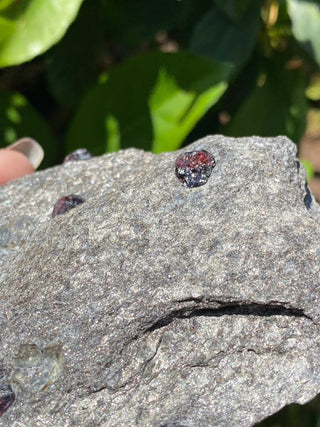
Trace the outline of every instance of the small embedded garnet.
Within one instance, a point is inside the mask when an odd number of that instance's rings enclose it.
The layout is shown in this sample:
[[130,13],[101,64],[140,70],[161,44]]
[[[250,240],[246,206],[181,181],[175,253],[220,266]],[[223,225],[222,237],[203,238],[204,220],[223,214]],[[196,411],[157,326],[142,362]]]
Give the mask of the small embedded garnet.
[[91,158],[93,157],[90,151],[85,148],[81,148],[72,152],[66,156],[63,163],[71,162],[75,161],[92,159]]
[[58,202],[55,203],[54,208],[52,213],[52,217],[63,214],[74,208],[80,204],[84,203],[85,199],[80,196],[74,195],[63,196]]
[[214,157],[210,153],[205,150],[200,150],[198,151],[193,151],[182,153],[176,160],[175,167],[176,175],[181,183],[186,187],[190,188],[199,187],[206,184],[216,164]]
[[15,395],[10,385],[8,384],[4,384],[6,385],[1,384],[0,389],[0,417],[4,414],[14,401],[15,399]]

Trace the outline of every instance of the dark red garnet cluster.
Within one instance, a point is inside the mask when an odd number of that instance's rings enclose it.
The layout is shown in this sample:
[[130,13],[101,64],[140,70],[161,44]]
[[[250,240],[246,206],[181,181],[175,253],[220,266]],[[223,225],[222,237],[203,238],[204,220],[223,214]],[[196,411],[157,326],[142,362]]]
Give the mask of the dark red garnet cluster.
[[214,157],[210,153],[205,150],[199,150],[197,151],[193,151],[182,153],[176,160],[175,167],[176,175],[182,184],[186,187],[190,188],[199,187],[206,184],[216,164]]
[[[216,164],[214,157],[210,153],[205,150],[197,150],[183,153],[176,159],[175,166],[175,172],[177,177],[184,187],[191,188],[199,187],[205,185],[210,177],[213,169]],[[55,203],[54,208],[52,213],[52,217],[64,214],[85,201],[83,197],[71,194],[63,197]],[[79,158],[71,158],[64,161],[85,160],[87,153],[84,153],[85,149],[81,149],[76,152],[70,154],[70,156],[76,154],[75,157],[80,156]],[[89,152],[88,156],[92,156]]]
[[65,163],[83,160],[88,160],[92,158],[93,157],[90,151],[85,148],[81,148],[72,152],[66,156],[63,163]]
[[0,417],[3,415],[12,404],[15,400],[15,394],[12,389],[10,385],[11,384],[6,383],[5,379],[4,378],[3,371],[0,370]]
[[55,203],[54,208],[52,213],[52,217],[56,217],[55,216],[64,214],[70,210],[81,204],[85,201],[83,197],[75,195],[69,195],[63,197]]

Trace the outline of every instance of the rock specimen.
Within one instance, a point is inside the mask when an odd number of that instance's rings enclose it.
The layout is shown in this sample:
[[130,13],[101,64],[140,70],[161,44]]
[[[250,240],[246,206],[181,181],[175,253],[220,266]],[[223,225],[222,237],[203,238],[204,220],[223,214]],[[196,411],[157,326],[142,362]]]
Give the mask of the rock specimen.
[[[295,146],[286,138],[228,138],[211,135],[177,152],[156,155],[132,149],[80,162],[72,162],[14,181],[0,188],[0,283],[1,361],[0,390],[3,403],[0,426],[136,426],[165,427],[250,426],[292,402],[304,403],[320,392],[320,210],[306,186],[304,169],[297,163]],[[216,164],[205,184],[194,188],[183,186],[175,174],[175,161],[182,152],[205,150],[213,156]],[[54,203],[62,197],[71,194],[82,196],[86,202],[61,215],[51,218]]]

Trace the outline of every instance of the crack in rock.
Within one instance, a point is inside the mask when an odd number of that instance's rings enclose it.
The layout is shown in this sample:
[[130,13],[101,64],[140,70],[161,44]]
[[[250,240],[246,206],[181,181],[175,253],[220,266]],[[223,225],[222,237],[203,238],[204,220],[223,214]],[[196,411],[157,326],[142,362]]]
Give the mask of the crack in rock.
[[216,308],[204,307],[206,308],[196,306],[192,307],[187,307],[179,309],[173,310],[164,316],[158,319],[150,326],[145,329],[143,333],[148,333],[164,327],[168,325],[177,319],[188,319],[194,317],[210,317],[233,316],[255,316],[262,317],[283,316],[301,318],[305,318],[313,322],[313,320],[310,316],[306,315],[302,309],[288,307],[278,304],[265,304],[249,303],[245,304],[229,303],[228,304],[224,303],[225,305]]

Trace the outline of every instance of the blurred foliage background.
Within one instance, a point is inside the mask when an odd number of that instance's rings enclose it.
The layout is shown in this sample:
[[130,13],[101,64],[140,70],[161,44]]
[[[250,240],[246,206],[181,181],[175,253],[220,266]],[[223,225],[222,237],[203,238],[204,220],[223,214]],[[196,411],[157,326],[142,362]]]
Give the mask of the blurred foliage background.
[[[175,149],[207,134],[220,133],[233,136],[257,135],[266,136],[285,134],[298,144],[305,130],[307,110],[311,107],[320,109],[320,4],[317,0],[27,0],[0,0],[0,146],[6,146],[21,136],[32,136],[40,142],[46,153],[44,167],[59,163],[65,154],[79,147],[87,147],[94,155],[131,146],[159,152]],[[292,404],[260,426],[320,426],[319,399],[303,407]]]
[[5,146],[21,136],[32,136],[45,147],[46,157],[43,167],[58,164],[66,153],[83,146],[96,154],[132,146],[159,152],[177,149],[182,145],[207,134],[218,133],[234,136],[256,135],[267,136],[285,134],[298,143],[305,129],[307,107],[320,101],[320,6],[317,0],[54,0],[0,0],[0,145]]

